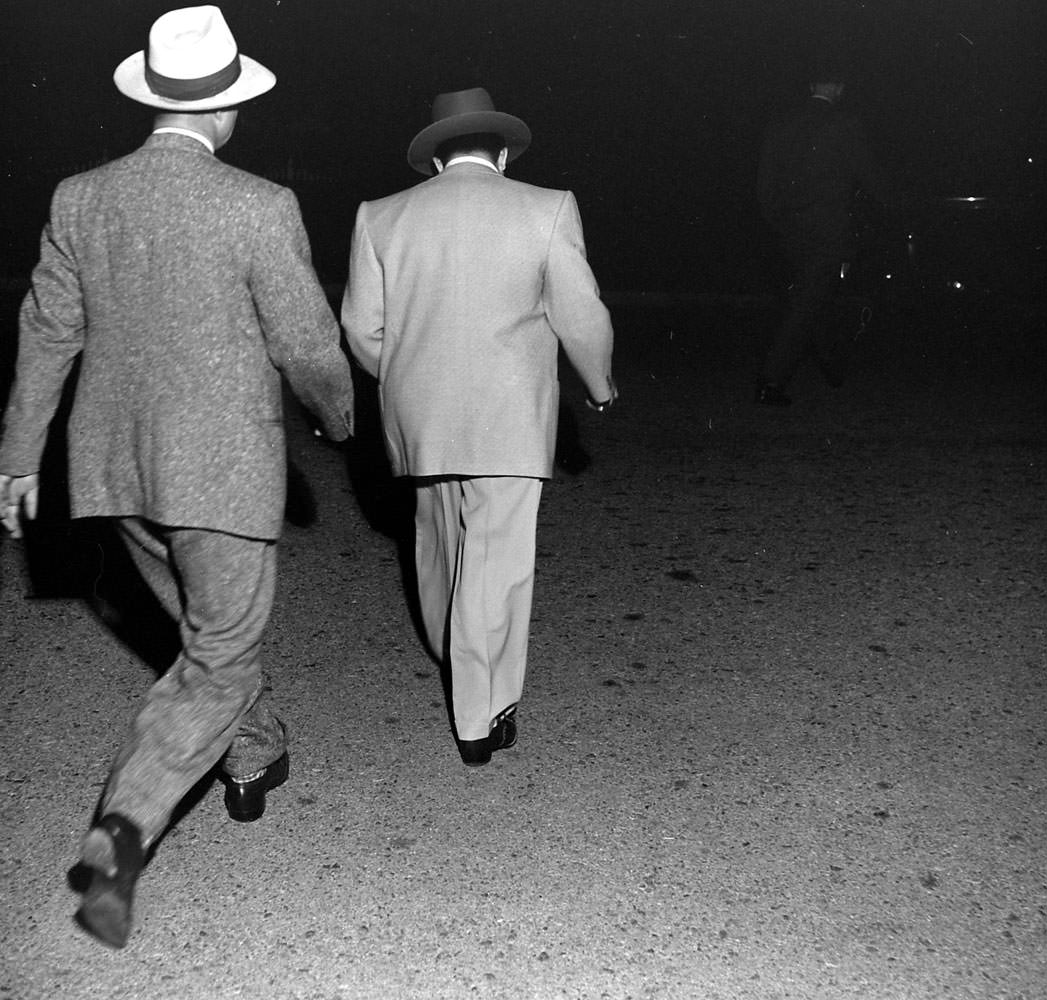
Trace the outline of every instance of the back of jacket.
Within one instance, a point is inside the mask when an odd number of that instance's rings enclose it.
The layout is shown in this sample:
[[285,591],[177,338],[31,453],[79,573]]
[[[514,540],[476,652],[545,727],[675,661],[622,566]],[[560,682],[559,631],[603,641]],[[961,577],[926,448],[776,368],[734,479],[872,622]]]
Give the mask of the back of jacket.
[[70,488],[73,516],[143,516],[164,524],[209,528],[255,537],[277,537],[282,519],[285,479],[280,372],[284,371],[296,392],[343,438],[349,429],[341,413],[352,405],[352,392],[336,322],[311,267],[308,244],[292,192],[220,162],[193,138],[156,134],[137,152],[58,185],[31,292],[23,306],[19,372],[5,424],[2,471],[33,471],[62,378],[81,349],[82,362],[69,429]]
[[479,164],[462,164],[395,196],[362,205],[358,213],[342,320],[354,355],[379,380],[386,442],[396,475],[510,475],[544,477],[552,475],[558,399],[557,354],[560,343],[594,396],[605,392],[611,364],[612,329],[586,258],[577,206],[571,194],[512,181]]

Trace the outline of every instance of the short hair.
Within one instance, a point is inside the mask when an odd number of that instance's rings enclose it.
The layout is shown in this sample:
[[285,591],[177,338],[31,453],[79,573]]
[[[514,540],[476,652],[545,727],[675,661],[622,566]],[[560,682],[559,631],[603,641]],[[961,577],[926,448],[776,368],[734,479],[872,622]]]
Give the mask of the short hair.
[[486,154],[492,161],[496,160],[501,150],[506,147],[506,141],[502,136],[495,133],[485,132],[475,132],[451,137],[442,142],[437,146],[434,155],[445,164],[456,155],[479,152]]

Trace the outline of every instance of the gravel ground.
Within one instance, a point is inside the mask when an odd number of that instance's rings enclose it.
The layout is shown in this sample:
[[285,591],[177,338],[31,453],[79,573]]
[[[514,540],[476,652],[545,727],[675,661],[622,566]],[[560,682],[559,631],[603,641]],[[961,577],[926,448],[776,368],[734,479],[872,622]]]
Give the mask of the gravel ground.
[[709,299],[691,307],[616,305],[621,406],[600,416],[581,407],[578,386],[565,375],[562,468],[543,496],[530,668],[517,745],[480,770],[462,767],[450,735],[440,676],[419,642],[405,590],[404,493],[384,476],[369,430],[349,453],[317,444],[295,411],[290,418],[296,501],[282,547],[280,593],[265,651],[275,702],[291,730],[292,775],[256,825],[229,822],[217,783],[203,781],[142,875],[131,943],[114,953],[86,938],[70,920],[78,902],[68,876],[111,757],[166,647],[167,631],[123,584],[119,555],[100,528],[43,525],[30,543],[0,542],[0,646],[3,658],[0,998],[7,1000],[364,1000],[678,998],[685,1000],[1040,1000],[1047,995],[1045,683],[1047,447],[1043,312],[1013,304],[966,303],[880,319],[859,339],[846,385],[833,391],[804,368],[787,411],[752,405],[752,375],[773,319],[764,306]]

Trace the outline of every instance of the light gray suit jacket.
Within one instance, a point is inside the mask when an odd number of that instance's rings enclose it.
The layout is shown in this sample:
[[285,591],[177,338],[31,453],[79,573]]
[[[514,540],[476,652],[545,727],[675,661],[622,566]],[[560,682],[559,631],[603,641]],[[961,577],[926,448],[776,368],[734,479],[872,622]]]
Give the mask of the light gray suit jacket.
[[463,163],[396,195],[360,205],[353,234],[348,282],[340,315],[351,350],[364,368],[378,379],[386,443],[394,475],[552,476],[558,405],[557,357],[560,344],[594,399],[608,397],[613,337],[611,323],[586,258],[579,213],[573,194],[512,181],[478,164]]
[[55,193],[30,291],[22,307],[18,364],[0,446],[0,474],[21,475],[37,472],[49,425],[75,358],[83,353],[69,428],[70,499],[73,516],[141,516],[166,525],[213,529],[255,538],[277,538],[281,529],[286,483],[280,372],[334,440],[351,433],[352,383],[337,324],[311,266],[309,246],[293,192],[220,162],[198,140],[161,133],[127,156],[61,182]]

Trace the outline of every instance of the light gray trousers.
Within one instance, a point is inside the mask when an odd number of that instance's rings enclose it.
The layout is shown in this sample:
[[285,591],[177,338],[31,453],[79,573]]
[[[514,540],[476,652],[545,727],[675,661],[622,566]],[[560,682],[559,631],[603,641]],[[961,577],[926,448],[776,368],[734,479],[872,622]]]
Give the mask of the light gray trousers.
[[526,669],[535,566],[537,513],[543,484],[537,478],[505,477],[437,477],[416,479],[416,562],[421,610],[430,646],[438,657],[449,656],[455,729],[460,740],[486,739],[497,716],[520,701]]
[[140,828],[146,846],[156,839],[169,822],[172,811],[187,792],[222,757],[225,772],[235,778],[255,773],[279,758],[285,750],[284,728],[264,703],[259,651],[275,593],[276,542],[245,538],[214,531],[160,526],[139,518],[120,518],[119,530],[143,579],[178,625],[183,648],[174,663],[149,690],[126,743],[116,757],[102,797],[102,814],[118,812]]

